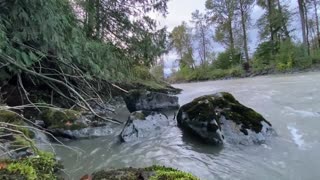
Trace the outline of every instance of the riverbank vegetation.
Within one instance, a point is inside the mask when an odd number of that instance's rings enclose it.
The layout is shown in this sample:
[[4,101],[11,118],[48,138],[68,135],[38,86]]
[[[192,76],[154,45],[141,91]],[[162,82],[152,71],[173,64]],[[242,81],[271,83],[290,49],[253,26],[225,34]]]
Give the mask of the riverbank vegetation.
[[[4,103],[15,105],[28,103],[33,104],[39,102],[46,103],[57,102],[60,96],[71,104],[77,104],[90,109],[84,100],[100,97],[98,91],[112,91],[112,87],[124,92],[121,88],[122,84],[126,86],[137,84],[141,84],[147,87],[164,88],[166,84],[156,79],[149,73],[148,69],[155,64],[158,57],[165,52],[166,28],[160,29],[156,27],[156,21],[146,15],[151,11],[166,15],[166,0],[150,1],[97,1],[87,0],[71,1],[65,0],[49,1],[45,0],[33,1],[21,0],[23,1],[0,1],[0,85]],[[14,103],[7,98],[10,93],[16,94]],[[37,97],[33,90],[41,90],[42,97]]]
[[[175,51],[178,56],[178,70],[174,70],[168,80],[172,82],[191,81],[219,79],[234,77],[242,77],[253,76],[263,74],[297,71],[317,67],[320,61],[320,40],[318,9],[319,1],[315,0],[310,1],[298,0],[297,7],[292,8],[292,1],[268,0],[269,1],[258,0],[241,0],[237,1],[233,0],[225,0],[221,1],[211,0],[207,0],[205,4],[206,10],[203,14],[197,10],[192,15],[192,19],[189,24],[185,22],[173,29],[170,36],[171,46]],[[253,37],[247,32],[253,28],[258,30],[259,35],[256,49],[250,49],[249,44]],[[253,8],[260,9],[263,13],[257,20],[253,13]],[[297,20],[296,16],[299,17],[301,28],[297,28],[293,21]],[[216,47],[223,46],[224,50],[217,53]]]
[[[148,15],[152,12],[165,16],[167,12],[167,0],[122,1],[118,0],[39,0],[35,1],[23,0],[16,1],[6,0],[0,0],[0,146],[0,177],[12,179],[10,175],[17,175],[23,179],[54,179],[52,164],[53,156],[44,155],[35,147],[31,130],[44,132],[46,131],[35,123],[35,118],[46,117],[51,126],[59,126],[58,119],[64,116],[68,119],[60,119],[65,126],[73,123],[66,112],[86,111],[101,121],[119,124],[119,121],[101,115],[95,112],[92,104],[102,105],[116,95],[120,95],[132,89],[150,89],[163,92],[171,88],[164,82],[156,78],[149,72],[150,68],[156,65],[159,57],[166,52],[166,28],[158,28],[155,20]],[[59,111],[59,113],[47,112],[52,109]],[[27,152],[31,147],[31,153]]]

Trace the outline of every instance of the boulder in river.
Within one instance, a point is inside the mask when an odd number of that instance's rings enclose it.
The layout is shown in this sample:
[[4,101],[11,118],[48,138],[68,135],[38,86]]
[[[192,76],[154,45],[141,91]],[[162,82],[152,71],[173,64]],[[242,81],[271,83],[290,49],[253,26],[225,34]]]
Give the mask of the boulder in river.
[[117,179],[126,180],[141,180],[139,179],[146,180],[173,180],[177,179],[190,180],[197,180],[199,179],[191,174],[177,170],[172,168],[161,166],[150,166],[152,167],[140,168],[127,168],[112,170],[105,170],[99,171],[95,173],[90,176],[88,175],[84,176],[85,178],[95,180],[119,180]]
[[132,90],[124,96],[124,99],[128,109],[131,112],[142,110],[149,110],[149,111],[169,109],[179,109],[178,98],[179,97],[171,95],[163,93],[147,91],[143,90]]
[[[67,109],[55,108],[49,108],[42,112],[41,119],[43,120],[45,128],[54,135],[58,137],[62,137],[71,139],[84,138],[93,137],[97,137],[109,135],[113,132],[114,128],[112,128],[113,124],[108,123],[99,121],[100,120],[95,119],[94,115],[90,114],[86,114],[83,112],[81,112]],[[105,115],[107,114],[102,114]]]
[[239,144],[259,144],[265,142],[268,137],[273,134],[273,131],[271,123],[264,119],[264,117],[250,108],[243,105],[234,98],[230,93],[224,92],[202,96],[195,99],[191,102],[182,106],[179,110],[177,117],[178,126],[199,137],[203,140],[216,145],[221,145],[226,141],[230,143]]
[[131,113],[128,120],[125,125],[120,135],[120,137],[123,142],[127,142],[139,139],[140,138],[149,137],[153,137],[159,135],[164,127],[168,127],[170,124],[170,122],[167,117],[163,114],[157,112],[145,111],[137,111],[132,113]]

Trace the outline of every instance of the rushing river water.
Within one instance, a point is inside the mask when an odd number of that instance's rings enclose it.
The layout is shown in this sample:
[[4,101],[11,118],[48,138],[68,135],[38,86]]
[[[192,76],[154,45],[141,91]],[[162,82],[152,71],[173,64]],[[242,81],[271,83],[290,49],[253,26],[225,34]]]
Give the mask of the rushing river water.
[[277,179],[286,180],[315,180],[320,179],[320,81],[320,73],[305,73],[305,74],[271,76],[232,80],[203,82],[198,83],[178,84],[174,86],[184,90],[179,96],[181,105],[182,105],[201,95],[224,91],[231,92],[241,103],[254,109],[263,115],[266,119],[270,121],[277,132],[277,136],[267,143],[262,145],[247,146],[227,144],[222,148],[217,148],[199,143],[194,139],[182,134],[179,128],[173,126],[166,129],[161,136],[130,143],[119,143],[115,136],[118,132],[108,137],[67,142],[67,145],[80,148],[84,151],[76,153],[64,148],[56,148],[56,152],[62,160],[70,179],[78,179],[82,175],[106,168],[137,167],[142,167],[157,164],[169,166],[190,172],[201,179],[208,180],[220,179],[265,180]]

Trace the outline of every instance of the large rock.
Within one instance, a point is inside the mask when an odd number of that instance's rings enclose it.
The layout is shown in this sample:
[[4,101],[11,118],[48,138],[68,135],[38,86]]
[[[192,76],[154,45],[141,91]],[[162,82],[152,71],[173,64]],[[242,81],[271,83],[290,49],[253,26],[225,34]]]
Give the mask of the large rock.
[[127,142],[136,140],[140,138],[149,137],[153,137],[158,135],[161,134],[161,130],[165,127],[167,127],[171,124],[167,117],[163,114],[157,112],[137,111],[132,113],[131,114],[120,135],[120,137],[123,142]]
[[[42,113],[40,118],[44,121],[42,123],[47,130],[55,136],[60,137],[72,139],[85,138],[107,136],[114,132],[114,128],[112,124],[105,122],[99,121],[92,113],[88,113],[71,110],[67,109],[53,108],[48,108]],[[102,107],[101,109],[94,108],[95,110],[100,116],[108,117],[111,112]]]
[[125,102],[129,111],[132,112],[142,110],[148,110],[150,111],[168,109],[178,109],[179,107],[178,101],[178,97],[162,93],[146,91],[142,90],[133,90],[124,96],[124,98]]
[[207,142],[217,145],[221,145],[226,141],[230,143],[241,144],[248,144],[263,143],[272,134],[273,130],[270,123],[261,115],[252,109],[245,106],[238,102],[231,94],[225,92],[221,92],[212,95],[208,95],[197,98],[180,108],[177,116],[178,126],[199,137]]

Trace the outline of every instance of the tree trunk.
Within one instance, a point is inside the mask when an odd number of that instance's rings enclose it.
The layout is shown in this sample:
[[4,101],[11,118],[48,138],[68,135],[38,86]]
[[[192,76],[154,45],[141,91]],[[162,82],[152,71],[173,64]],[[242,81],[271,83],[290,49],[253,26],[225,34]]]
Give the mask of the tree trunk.
[[234,53],[235,49],[234,38],[232,26],[232,21],[230,18],[228,21],[229,37],[230,45],[231,57],[232,61],[235,55],[235,51]]
[[270,36],[271,42],[274,42],[274,33],[272,25],[272,16],[273,12],[272,7],[272,1],[270,0],[267,1],[268,11],[268,16],[269,26]]
[[94,0],[87,0],[86,3],[86,7],[85,5],[86,9],[85,9],[87,16],[87,20],[85,28],[85,30],[87,37],[93,38],[92,37],[94,32],[95,24],[95,4]]
[[310,49],[309,34],[309,27],[307,21],[308,23],[308,12],[305,1],[303,4],[304,11],[305,21],[306,35],[306,39],[307,47],[308,55],[310,55]]
[[287,25],[284,19],[282,9],[280,2],[280,0],[277,0],[277,3],[279,11],[281,15],[281,19],[282,27],[284,31],[285,35],[285,38],[288,39],[290,38],[289,32],[287,28]]
[[317,48],[319,48],[320,46],[320,37],[319,22],[318,12],[317,14],[318,10],[317,9],[317,2],[318,4],[317,0],[312,1],[314,2],[314,6],[315,18],[316,27],[317,41],[318,45],[317,43]]
[[202,39],[203,53],[203,60],[202,65],[204,65],[207,60],[206,53],[207,53],[206,50],[206,41],[205,37],[206,33],[205,35],[203,24],[201,22],[201,31],[202,35],[201,33]]
[[247,18],[246,20],[245,13],[243,7],[243,0],[240,0],[240,4],[241,18],[242,27],[243,35],[244,47],[246,62],[249,62],[248,43],[247,45],[248,38],[247,40],[246,24]]
[[101,24],[100,9],[100,0],[96,0],[95,5],[96,16],[95,19],[96,19],[95,24],[96,31],[95,35],[96,39],[99,39],[100,41],[101,37]]
[[305,14],[304,9],[305,11],[304,4],[304,0],[298,0],[298,4],[299,8],[300,19],[302,31],[302,35],[303,43],[305,46],[306,47],[308,47],[307,39],[306,26],[306,21]]

